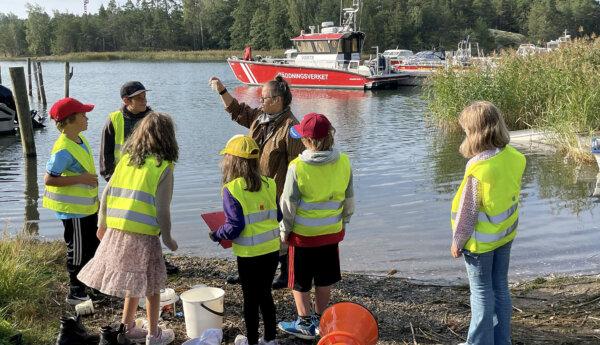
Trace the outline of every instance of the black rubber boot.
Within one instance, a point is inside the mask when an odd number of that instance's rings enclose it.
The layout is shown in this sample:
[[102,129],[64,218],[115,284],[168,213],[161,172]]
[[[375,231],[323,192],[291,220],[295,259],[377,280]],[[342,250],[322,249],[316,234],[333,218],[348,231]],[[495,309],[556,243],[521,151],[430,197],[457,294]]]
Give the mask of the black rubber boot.
[[81,323],[79,317],[62,317],[60,320],[60,330],[59,335],[57,339],[56,345],[93,345],[98,344],[99,340],[97,335],[90,335],[85,328]]
[[132,343],[126,338],[125,333],[125,324],[120,324],[118,328],[116,328],[109,326],[105,326],[101,328],[100,338],[99,345],[132,345]]
[[288,283],[288,254],[279,256],[280,269],[280,273],[278,277],[273,281],[272,288],[275,289],[282,289],[287,287]]

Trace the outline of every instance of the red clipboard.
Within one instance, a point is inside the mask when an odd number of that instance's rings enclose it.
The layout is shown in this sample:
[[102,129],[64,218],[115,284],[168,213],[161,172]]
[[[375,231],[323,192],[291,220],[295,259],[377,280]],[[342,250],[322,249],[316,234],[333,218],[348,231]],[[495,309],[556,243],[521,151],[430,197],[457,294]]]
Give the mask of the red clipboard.
[[[225,222],[225,215],[223,211],[215,212],[201,214],[202,219],[203,219],[211,231],[213,232],[219,229]],[[232,246],[232,240],[221,240],[220,243],[221,246],[226,249]]]

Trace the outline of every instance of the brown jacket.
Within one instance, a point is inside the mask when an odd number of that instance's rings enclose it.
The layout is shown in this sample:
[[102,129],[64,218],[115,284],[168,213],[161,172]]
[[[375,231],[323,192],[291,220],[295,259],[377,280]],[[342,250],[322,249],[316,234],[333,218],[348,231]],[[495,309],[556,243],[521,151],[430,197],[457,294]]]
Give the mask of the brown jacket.
[[[261,152],[259,162],[259,166],[262,174],[275,180],[277,187],[277,200],[279,200],[283,190],[288,164],[304,151],[304,146],[300,139],[294,139],[289,136],[289,128],[299,123],[290,110],[284,114],[285,118],[279,123],[279,127],[274,130],[266,139],[264,144],[261,148]],[[235,98],[232,103],[225,109],[229,113],[234,121],[250,130],[248,135],[256,140],[259,124],[257,118],[261,113],[260,108],[253,108],[244,103],[239,103]]]

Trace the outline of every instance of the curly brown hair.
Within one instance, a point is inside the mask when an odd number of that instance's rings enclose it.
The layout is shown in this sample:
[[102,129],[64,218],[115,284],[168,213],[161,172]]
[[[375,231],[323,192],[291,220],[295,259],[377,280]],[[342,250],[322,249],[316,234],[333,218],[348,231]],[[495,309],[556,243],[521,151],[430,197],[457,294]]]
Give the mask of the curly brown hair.
[[140,167],[145,163],[145,159],[149,156],[155,156],[159,167],[163,161],[175,162],[178,160],[179,150],[175,134],[175,127],[172,119],[167,113],[154,112],[150,112],[137,124],[133,132],[124,144],[123,151],[130,155],[130,165]]

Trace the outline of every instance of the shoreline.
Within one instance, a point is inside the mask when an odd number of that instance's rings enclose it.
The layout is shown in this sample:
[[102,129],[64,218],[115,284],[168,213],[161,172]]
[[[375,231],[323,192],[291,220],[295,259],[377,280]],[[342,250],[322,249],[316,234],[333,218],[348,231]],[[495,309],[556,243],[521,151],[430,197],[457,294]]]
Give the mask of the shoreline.
[[[456,344],[463,341],[467,333],[470,315],[468,285],[450,286],[415,282],[394,276],[394,271],[384,276],[344,272],[342,281],[336,284],[332,291],[331,302],[350,301],[360,303],[373,313],[378,321],[380,336],[379,344]],[[600,275],[537,278],[523,282],[511,283],[511,294],[513,298],[513,344],[594,344],[600,342]],[[34,321],[44,329],[28,335],[28,320],[19,320],[16,316],[4,315],[14,324],[21,326],[16,329],[25,329],[26,344],[54,344],[58,331],[58,317],[62,315],[74,315],[74,308],[64,302],[68,287],[64,265],[64,247],[60,241],[47,242],[33,241],[19,243],[28,246],[18,256],[34,265],[38,259],[43,263],[49,284],[35,304],[36,308],[40,308]],[[232,259],[169,255],[169,260],[180,268],[179,274],[169,277],[166,286],[175,289],[177,295],[200,283],[225,290],[224,318],[223,327],[224,335],[223,344],[232,344],[236,335],[244,332],[241,286],[226,284],[226,277],[236,271],[236,264]],[[110,298],[95,305],[96,314],[82,318],[83,322],[90,332],[97,334],[102,326],[119,321],[122,310],[122,299]],[[296,317],[293,298],[288,289],[273,291],[278,321],[291,319]],[[175,317],[164,321],[161,325],[174,329],[176,336],[175,344],[182,344],[186,339],[184,317]],[[277,332],[280,345],[297,345],[309,343]],[[35,255],[44,248],[52,252],[53,257]],[[5,238],[2,245],[8,247],[19,241]],[[137,317],[144,317],[144,310],[138,308]],[[176,311],[183,311],[179,301],[176,306]],[[20,301],[13,301],[18,308]]]
[[[242,57],[244,50],[200,50],[198,51],[126,51],[104,52],[79,52],[60,55],[5,57],[0,59],[4,61],[25,61],[29,58],[40,61],[52,61],[61,62],[66,61],[73,62],[96,61],[130,60],[139,61],[177,61],[200,62],[223,62],[228,58],[232,56]],[[261,50],[253,51],[253,57],[259,56],[266,57],[266,56],[279,57],[283,55],[283,49],[275,50]]]

